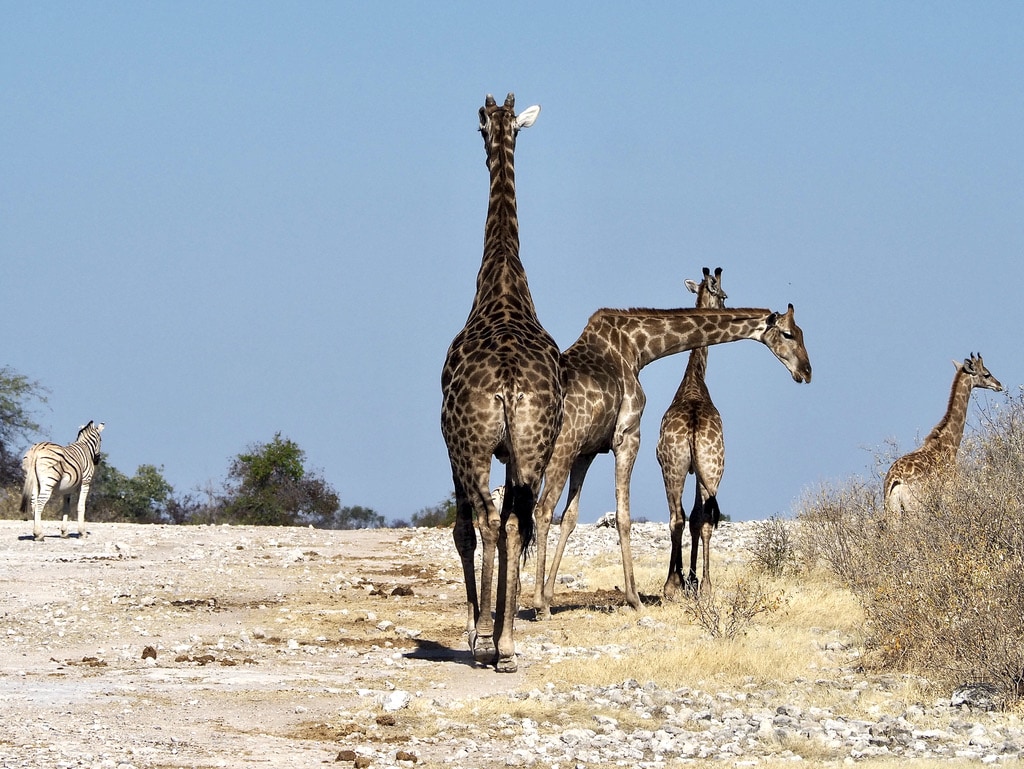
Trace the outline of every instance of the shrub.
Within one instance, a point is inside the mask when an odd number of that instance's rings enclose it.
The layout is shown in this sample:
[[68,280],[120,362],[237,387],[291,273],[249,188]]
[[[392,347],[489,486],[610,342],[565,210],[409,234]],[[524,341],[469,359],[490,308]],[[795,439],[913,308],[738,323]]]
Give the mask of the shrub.
[[917,491],[922,501],[920,511],[887,521],[882,513],[877,485],[852,480],[839,489],[823,489],[804,503],[799,515],[802,550],[824,561],[855,592],[865,609],[870,631],[888,663],[925,674],[950,688],[969,680],[994,682],[1014,698],[1024,697],[1024,400],[1018,395],[1003,406],[983,413],[980,429],[966,436],[956,469]]
[[761,579],[747,574],[727,583],[708,588],[701,588],[685,609],[692,620],[706,630],[711,637],[730,639],[746,633],[755,618],[762,614],[771,614],[781,609],[785,602],[783,593],[770,591]]
[[752,553],[752,561],[755,569],[767,575],[778,577],[793,569],[797,564],[795,539],[790,524],[774,516],[757,526]]

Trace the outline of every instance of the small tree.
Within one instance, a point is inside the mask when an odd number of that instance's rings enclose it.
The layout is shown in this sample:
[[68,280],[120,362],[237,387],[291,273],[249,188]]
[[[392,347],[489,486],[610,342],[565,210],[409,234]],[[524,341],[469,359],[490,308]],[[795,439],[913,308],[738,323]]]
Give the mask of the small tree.
[[89,495],[87,517],[97,521],[114,521],[138,523],[158,523],[172,521],[168,508],[173,496],[173,487],[162,477],[163,468],[148,464],[140,465],[134,476],[130,478],[107,462],[105,456],[97,466],[92,488]]
[[340,508],[338,494],[323,479],[307,472],[305,468],[305,452],[290,439],[283,439],[278,431],[270,443],[252,445],[248,452],[238,455],[230,466],[226,495],[219,506],[211,512],[217,522],[256,525],[323,525],[325,521],[333,521]]
[[424,508],[412,515],[410,524],[414,527],[444,527],[454,525],[456,514],[455,496],[454,491],[448,498],[431,507]]
[[381,528],[385,526],[385,518],[374,510],[360,506],[342,507],[329,521],[322,522],[321,528],[342,529],[356,529]]
[[8,367],[0,367],[0,486],[9,486],[21,482],[21,456],[17,443],[31,443],[31,434],[41,432],[41,427],[30,415],[29,402],[33,400],[45,404],[49,393],[41,384],[17,373]]

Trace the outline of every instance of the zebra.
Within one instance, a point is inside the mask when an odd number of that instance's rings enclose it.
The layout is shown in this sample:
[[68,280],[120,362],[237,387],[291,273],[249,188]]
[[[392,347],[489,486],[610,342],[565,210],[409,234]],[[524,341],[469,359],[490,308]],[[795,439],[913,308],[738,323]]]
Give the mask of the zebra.
[[31,510],[34,517],[33,537],[39,542],[43,539],[41,521],[43,508],[54,492],[64,495],[64,513],[61,526],[61,537],[67,537],[68,516],[72,494],[78,489],[77,506],[79,537],[86,537],[84,519],[86,499],[94,476],[96,463],[100,460],[101,433],[105,424],[91,422],[80,428],[76,440],[67,446],[46,442],[37,443],[29,448],[22,461],[25,477],[20,510],[24,514]]

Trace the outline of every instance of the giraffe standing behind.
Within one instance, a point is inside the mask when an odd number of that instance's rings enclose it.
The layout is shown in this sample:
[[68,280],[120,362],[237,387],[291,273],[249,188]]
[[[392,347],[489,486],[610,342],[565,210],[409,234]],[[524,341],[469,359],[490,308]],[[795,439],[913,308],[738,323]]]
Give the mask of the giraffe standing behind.
[[[675,599],[683,588],[682,532],[686,521],[681,499],[687,474],[694,473],[696,485],[694,506],[690,518],[691,547],[689,572],[685,580],[686,587],[695,588],[697,584],[696,569],[698,542],[702,542],[703,564],[702,585],[709,586],[710,557],[709,550],[711,535],[721,516],[717,501],[718,486],[724,471],[725,452],[722,419],[712,400],[705,381],[708,353],[708,347],[699,347],[691,350],[686,370],[672,402],[662,418],[656,455],[661,467],[668,504],[671,551],[668,576],[663,589],[664,598]],[[722,268],[716,268],[714,274],[705,266],[700,284],[686,280],[687,289],[696,294],[696,308],[717,309],[723,308],[727,296],[721,285]]]
[[[514,177],[514,152],[518,131],[533,124],[541,108],[532,106],[517,116],[514,111],[514,95],[509,93],[502,106],[489,94],[478,115],[491,180],[482,259],[472,307],[465,325],[450,345],[442,372],[441,426],[452,469],[457,509],[453,538],[462,563],[467,595],[467,631],[474,658],[481,663],[495,662],[499,671],[512,672],[517,669],[512,625],[518,608],[519,562],[534,533],[534,509],[548,460],[562,421],[562,394],[558,346],[539,322],[519,254],[519,238]],[[506,464],[505,492],[499,509],[489,488],[492,455]],[[474,564],[476,542],[474,519],[483,545],[480,585],[478,594]],[[499,555],[495,617],[491,616],[495,551]]]
[[918,492],[921,486],[953,466],[963,437],[970,395],[974,388],[989,389],[998,392],[1003,390],[1002,385],[987,369],[980,354],[972,354],[961,363],[953,362],[956,369],[945,415],[925,439],[921,447],[897,459],[888,470],[883,485],[884,509],[888,515],[898,514],[902,511],[912,512],[919,508]]
[[[640,421],[646,399],[639,380],[639,370],[656,359],[698,347],[747,339],[757,339],[772,350],[797,382],[811,381],[811,368],[800,327],[795,323],[792,304],[783,314],[764,309],[640,309],[622,310],[602,309],[592,315],[579,339],[560,356],[565,389],[564,420],[546,473],[543,493],[537,508],[537,558],[534,603],[538,618],[549,618],[558,566],[567,540],[577,522],[580,491],[588,469],[597,454],[612,451],[615,459],[616,521],[623,563],[625,597],[630,606],[639,609],[640,599],[635,584],[630,547],[629,481],[640,442]],[[553,512],[568,478],[568,497],[560,528],[560,538],[545,580],[546,540]]]

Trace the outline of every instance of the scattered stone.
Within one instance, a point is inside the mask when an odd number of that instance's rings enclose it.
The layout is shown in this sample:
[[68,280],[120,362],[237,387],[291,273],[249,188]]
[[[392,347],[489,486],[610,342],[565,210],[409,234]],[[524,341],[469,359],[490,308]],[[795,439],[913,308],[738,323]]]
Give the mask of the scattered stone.
[[974,682],[962,685],[953,692],[950,702],[953,707],[960,707],[965,706],[972,710],[989,711],[1005,709],[1006,698],[1002,691],[995,685],[984,682]]
[[407,707],[411,701],[411,696],[409,692],[402,690],[395,690],[388,695],[383,704],[383,709],[387,712],[393,712]]

